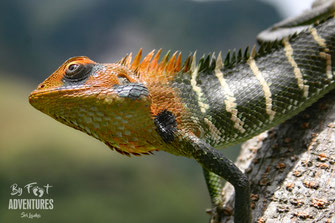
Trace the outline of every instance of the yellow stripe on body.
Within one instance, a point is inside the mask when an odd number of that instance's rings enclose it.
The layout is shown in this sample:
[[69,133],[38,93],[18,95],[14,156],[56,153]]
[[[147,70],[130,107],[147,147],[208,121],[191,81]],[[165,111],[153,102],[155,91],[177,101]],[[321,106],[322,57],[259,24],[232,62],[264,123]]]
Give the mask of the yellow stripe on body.
[[234,123],[234,128],[238,129],[243,134],[246,130],[243,128],[244,122],[237,116],[238,112],[237,108],[236,99],[234,95],[229,86],[224,78],[222,73],[221,70],[223,67],[221,53],[219,53],[215,69],[215,74],[219,81],[222,88],[224,92],[224,96],[226,99],[224,100],[225,104],[226,111],[232,114],[231,119]]
[[[319,35],[317,31],[314,27],[310,27],[309,30],[312,35],[314,39],[318,44],[320,46],[323,48],[327,48],[325,40]],[[329,52],[329,49],[328,50]]]
[[209,130],[211,134],[211,135],[214,139],[215,141],[220,142],[221,138],[221,133],[212,122],[210,117],[206,118],[204,118],[204,121],[209,128]]
[[191,85],[194,92],[196,93],[197,97],[198,104],[200,108],[200,111],[204,114],[209,109],[209,105],[203,102],[203,93],[201,87],[197,86],[197,82],[196,80],[198,75],[199,67],[200,66],[196,66],[196,58],[195,53],[194,53],[191,66],[192,75],[191,78]]
[[270,90],[269,85],[264,78],[262,74],[258,68],[255,61],[251,55],[247,62],[249,65],[253,73],[256,77],[260,83],[264,92],[266,108],[266,112],[269,116],[270,121],[272,121],[273,120],[276,113],[276,112],[272,110],[272,94]]
[[330,50],[327,47],[325,39],[324,39],[319,35],[317,31],[314,27],[310,27],[309,30],[312,35],[314,40],[316,41],[318,45],[324,49],[324,52],[320,52],[320,56],[326,60],[326,74],[328,79],[332,79],[333,78],[331,62],[331,55],[329,54]]
[[304,84],[303,76],[302,75],[301,71],[298,66],[293,57],[293,49],[290,43],[289,42],[288,38],[284,38],[283,41],[284,46],[285,54],[289,62],[293,68],[294,74],[297,81],[298,86],[303,92],[303,96],[307,98],[309,93],[309,86]]

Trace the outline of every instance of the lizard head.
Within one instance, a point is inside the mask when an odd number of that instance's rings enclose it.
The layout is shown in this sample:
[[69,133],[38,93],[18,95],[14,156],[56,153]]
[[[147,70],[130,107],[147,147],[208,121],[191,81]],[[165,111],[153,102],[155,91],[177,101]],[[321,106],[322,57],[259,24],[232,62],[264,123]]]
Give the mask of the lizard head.
[[170,79],[168,74],[180,70],[180,55],[176,61],[176,53],[169,61],[165,58],[158,64],[160,50],[152,60],[153,52],[149,53],[140,64],[141,50],[133,60],[130,54],[117,63],[101,64],[95,62],[86,57],[78,57],[70,58],[32,92],[29,97],[29,101],[32,106],[55,119],[69,126],[82,131],[102,141],[110,147],[124,154],[145,154],[158,149],[167,140],[171,140],[172,134],[162,138],[157,128],[161,129],[164,135],[169,128],[175,130],[177,119],[175,115],[180,113],[182,109],[181,103],[175,101],[173,90],[163,87]]

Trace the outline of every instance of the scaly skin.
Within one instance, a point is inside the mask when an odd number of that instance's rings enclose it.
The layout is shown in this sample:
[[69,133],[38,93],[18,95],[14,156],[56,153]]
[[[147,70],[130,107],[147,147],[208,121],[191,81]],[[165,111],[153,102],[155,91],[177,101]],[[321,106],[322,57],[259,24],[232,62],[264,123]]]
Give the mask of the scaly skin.
[[[162,150],[174,154],[194,158],[208,171],[212,172],[226,179],[234,185],[236,191],[235,222],[250,222],[249,191],[248,181],[233,163],[225,158],[212,147],[220,145],[226,146],[243,141],[297,114],[328,92],[335,88],[335,18],[329,18],[292,37],[286,37],[274,44],[262,46],[258,52],[254,49],[227,59],[223,63],[221,55],[203,58],[197,63],[194,55],[187,58],[181,66],[181,55],[175,52],[169,60],[167,54],[159,63],[160,51],[155,55],[153,50],[141,61],[141,50],[132,62],[131,54],[115,64],[99,64],[86,57],[77,57],[69,59],[31,93],[29,100],[34,107],[61,122],[95,137],[122,154],[148,154],[156,150]],[[222,199],[215,199],[213,204],[218,205]],[[212,189],[212,193],[218,194],[217,188]]]

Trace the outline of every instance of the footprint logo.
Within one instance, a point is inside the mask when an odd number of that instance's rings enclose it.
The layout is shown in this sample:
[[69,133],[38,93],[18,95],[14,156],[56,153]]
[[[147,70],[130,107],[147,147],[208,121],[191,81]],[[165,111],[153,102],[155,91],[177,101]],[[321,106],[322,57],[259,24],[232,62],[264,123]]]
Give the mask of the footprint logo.
[[34,187],[33,187],[32,191],[34,195],[38,197],[42,197],[44,194],[45,190],[43,188],[36,186]]

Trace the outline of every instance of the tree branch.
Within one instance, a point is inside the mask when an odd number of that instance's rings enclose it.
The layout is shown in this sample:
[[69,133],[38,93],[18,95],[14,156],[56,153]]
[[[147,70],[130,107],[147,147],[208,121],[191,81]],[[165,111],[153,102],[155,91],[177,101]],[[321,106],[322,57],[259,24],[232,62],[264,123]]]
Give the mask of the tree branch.
[[[335,91],[333,91],[300,114],[280,125],[244,143],[239,157],[237,163],[241,170],[246,172],[251,184],[251,193],[253,222],[319,222],[335,222],[335,120]],[[230,184],[226,184],[223,190],[225,202],[225,207],[226,213],[230,213],[233,206],[233,190]],[[233,222],[233,217],[229,216],[224,218],[222,222]]]

